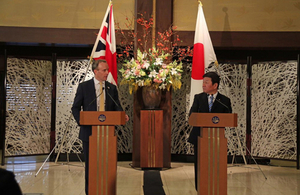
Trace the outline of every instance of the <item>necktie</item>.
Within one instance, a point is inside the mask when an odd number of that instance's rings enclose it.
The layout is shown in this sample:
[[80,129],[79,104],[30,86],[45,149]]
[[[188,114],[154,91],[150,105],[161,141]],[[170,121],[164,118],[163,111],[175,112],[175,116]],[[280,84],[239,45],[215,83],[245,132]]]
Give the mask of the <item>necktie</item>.
[[213,103],[213,99],[214,99],[213,95],[210,95],[209,108],[209,112],[211,112],[212,107]]
[[100,96],[99,100],[100,98],[99,105],[99,111],[105,111],[104,106],[104,98],[103,87],[103,83],[102,82],[98,83],[100,84]]

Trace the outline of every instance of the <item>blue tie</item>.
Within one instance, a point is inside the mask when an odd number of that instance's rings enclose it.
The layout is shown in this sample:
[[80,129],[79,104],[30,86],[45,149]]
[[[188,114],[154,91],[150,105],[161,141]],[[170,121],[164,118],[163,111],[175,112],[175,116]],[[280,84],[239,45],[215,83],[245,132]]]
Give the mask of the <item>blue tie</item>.
[[214,99],[213,95],[210,95],[209,108],[209,112],[211,112],[212,107],[213,103],[213,99]]

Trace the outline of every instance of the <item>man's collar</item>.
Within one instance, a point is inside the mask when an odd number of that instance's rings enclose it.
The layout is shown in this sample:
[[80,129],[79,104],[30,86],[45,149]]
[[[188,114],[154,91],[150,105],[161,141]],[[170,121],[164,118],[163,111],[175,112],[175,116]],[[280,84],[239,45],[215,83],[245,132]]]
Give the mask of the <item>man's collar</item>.
[[[101,83],[99,82],[101,81],[97,80],[94,76],[93,80],[94,78],[94,83],[97,84]],[[105,84],[105,81],[102,81],[102,84]]]
[[214,94],[207,94],[207,96],[213,95],[214,99],[217,97],[218,93],[218,91]]

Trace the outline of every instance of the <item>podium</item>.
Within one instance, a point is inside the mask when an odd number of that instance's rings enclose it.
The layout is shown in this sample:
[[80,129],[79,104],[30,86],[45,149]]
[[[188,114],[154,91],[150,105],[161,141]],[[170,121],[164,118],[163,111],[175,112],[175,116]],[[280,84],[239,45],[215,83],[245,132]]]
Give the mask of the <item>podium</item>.
[[198,137],[198,173],[194,173],[198,175],[198,195],[227,195],[227,140],[225,137],[225,127],[237,127],[237,114],[225,113],[192,113],[189,119],[189,124],[196,127],[200,127],[200,137]]
[[115,134],[115,125],[121,125],[125,124],[125,111],[80,111],[80,125],[92,125],[92,134],[89,139],[89,185],[88,187],[90,195],[105,195],[103,194],[116,195],[116,187],[117,165],[117,138]]

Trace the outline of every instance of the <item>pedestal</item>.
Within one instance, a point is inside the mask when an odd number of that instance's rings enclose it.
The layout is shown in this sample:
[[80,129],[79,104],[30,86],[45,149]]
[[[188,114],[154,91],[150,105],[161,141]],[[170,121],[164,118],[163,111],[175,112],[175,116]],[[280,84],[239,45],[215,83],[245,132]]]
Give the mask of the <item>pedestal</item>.
[[[162,122],[163,126],[163,137],[162,142],[163,146],[158,150],[163,151],[163,168],[171,168],[171,122],[172,114],[171,91],[162,91],[162,95],[159,110],[163,112]],[[139,89],[135,94],[134,101],[133,122],[133,142],[132,159],[132,163],[133,167],[140,168],[141,166],[141,135],[144,130],[143,129],[145,125],[144,119],[141,118],[141,112],[150,110],[144,110],[144,104],[142,98],[142,91],[143,90]]]
[[162,168],[163,166],[163,149],[162,151],[163,145],[163,111],[161,110],[142,110],[141,113],[141,121],[140,148],[141,146],[140,155],[141,159],[140,160],[140,167],[143,168]]

